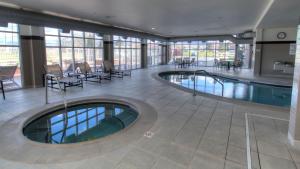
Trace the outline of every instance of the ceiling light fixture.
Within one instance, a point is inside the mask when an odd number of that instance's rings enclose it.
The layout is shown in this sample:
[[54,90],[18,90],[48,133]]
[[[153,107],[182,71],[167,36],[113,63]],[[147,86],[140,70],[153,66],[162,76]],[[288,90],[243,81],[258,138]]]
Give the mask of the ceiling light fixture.
[[157,29],[153,27],[151,29],[153,30]]

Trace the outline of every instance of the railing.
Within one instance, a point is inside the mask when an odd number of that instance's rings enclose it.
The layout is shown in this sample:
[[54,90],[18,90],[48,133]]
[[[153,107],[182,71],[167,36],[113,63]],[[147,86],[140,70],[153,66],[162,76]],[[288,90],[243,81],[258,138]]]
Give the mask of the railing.
[[204,70],[197,70],[195,71],[194,72],[194,82],[193,95],[196,96],[196,87],[197,81],[196,74],[198,73],[202,74],[201,73],[206,75],[207,76],[211,77],[212,78],[222,86],[222,97],[224,93],[224,86],[223,82],[222,82],[216,78],[216,77],[212,75],[208,72]]
[[45,78],[45,102],[46,104],[50,103],[48,101],[48,77],[52,77],[51,78],[55,79],[56,83],[58,84],[59,90],[60,92],[64,92],[63,91],[60,84],[59,77],[51,74],[46,74],[44,78]]

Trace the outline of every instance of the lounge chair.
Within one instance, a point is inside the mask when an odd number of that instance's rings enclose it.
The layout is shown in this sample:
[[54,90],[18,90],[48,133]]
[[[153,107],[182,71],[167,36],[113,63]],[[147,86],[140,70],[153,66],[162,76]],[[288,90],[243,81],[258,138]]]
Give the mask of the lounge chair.
[[77,76],[69,77],[65,77],[61,68],[60,65],[56,64],[57,65],[49,65],[45,66],[45,68],[47,75],[47,80],[50,80],[50,85],[47,86],[49,87],[58,89],[60,88],[54,87],[54,85],[57,84],[56,78],[60,84],[58,84],[58,85],[62,84],[63,86],[62,90],[66,91],[66,88],[71,87],[77,86],[82,87],[83,87],[83,82],[82,78],[81,78]]
[[[86,81],[97,82],[101,83],[102,78],[103,79],[107,80],[111,80],[111,75],[110,73],[106,73],[102,71],[97,70],[94,72],[93,72],[91,67],[90,66],[87,62],[83,62],[85,63],[80,63],[78,64],[79,72],[84,75],[85,82]],[[90,80],[91,79],[93,80]]]
[[109,73],[112,75],[110,76],[122,78],[125,76],[131,76],[131,70],[125,70],[115,69],[111,62],[109,61],[105,61],[103,62],[104,68],[103,72],[104,71],[105,73]]
[[0,66],[0,85],[1,85],[0,89],[1,89],[4,100],[5,100],[5,95],[4,86],[3,82],[6,81],[10,81],[14,82],[14,76],[17,69],[17,66]]

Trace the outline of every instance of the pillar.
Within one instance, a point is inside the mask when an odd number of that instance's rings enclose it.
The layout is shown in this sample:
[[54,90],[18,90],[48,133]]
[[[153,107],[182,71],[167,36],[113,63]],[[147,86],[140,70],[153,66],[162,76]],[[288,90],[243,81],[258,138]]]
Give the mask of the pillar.
[[235,54],[234,61],[237,61],[238,57],[239,44],[237,43],[235,43]]
[[45,72],[44,66],[46,63],[46,52],[45,47],[44,28],[42,27],[29,26],[25,25],[20,25],[20,35],[21,59],[22,83],[24,84],[22,84],[24,88],[33,88],[42,87],[43,85],[43,75]]
[[263,44],[257,43],[255,45],[254,59],[253,63],[254,61],[254,68],[253,66],[254,71],[254,75],[260,76],[261,74],[261,64],[263,49]]
[[103,45],[104,55],[103,60],[106,61],[110,61],[114,66],[114,56],[113,41],[113,36],[111,35],[104,35],[103,38]]
[[254,75],[259,76],[261,75],[261,64],[263,52],[263,44],[261,43],[263,40],[263,34],[264,30],[262,29],[258,29],[256,35],[256,37],[253,42],[254,45],[253,50],[253,59],[252,57],[253,69]]
[[162,63],[160,64],[165,65],[168,63],[168,45],[167,44],[163,44],[162,47],[162,59],[161,57]]
[[147,40],[145,39],[141,39],[141,67],[142,69],[146,69],[148,67],[147,56]]
[[292,145],[297,147],[300,148],[300,89],[299,91],[300,87],[300,25],[298,28],[297,43],[297,45],[295,61],[294,78],[293,81],[292,98],[290,111],[290,115],[289,128],[288,137],[291,144]]

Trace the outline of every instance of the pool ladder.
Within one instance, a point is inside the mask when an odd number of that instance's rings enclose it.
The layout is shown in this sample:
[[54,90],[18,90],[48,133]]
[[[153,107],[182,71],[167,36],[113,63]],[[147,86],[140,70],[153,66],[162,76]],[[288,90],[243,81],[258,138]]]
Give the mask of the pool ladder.
[[197,73],[204,74],[207,76],[211,77],[212,78],[218,83],[222,86],[222,97],[224,93],[224,86],[223,82],[222,82],[219,80],[213,75],[212,75],[208,72],[204,70],[195,70],[194,73],[194,78],[193,76],[194,80],[193,95],[194,96],[196,96],[196,86],[197,80],[196,75]]

